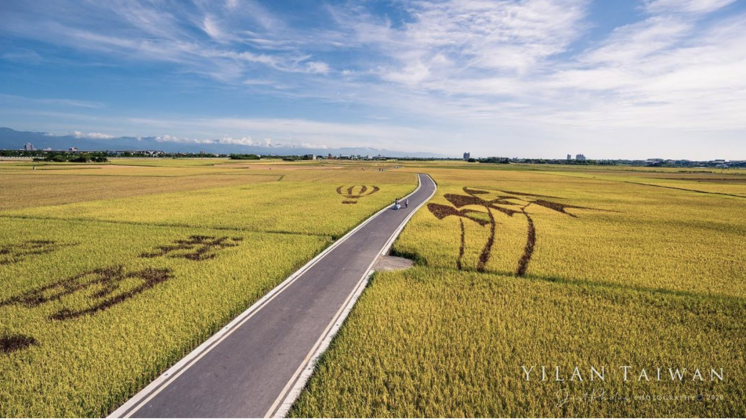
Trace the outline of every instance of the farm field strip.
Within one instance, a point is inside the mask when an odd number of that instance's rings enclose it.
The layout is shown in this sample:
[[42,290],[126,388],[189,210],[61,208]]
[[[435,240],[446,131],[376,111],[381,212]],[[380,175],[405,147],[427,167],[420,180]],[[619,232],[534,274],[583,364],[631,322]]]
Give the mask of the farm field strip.
[[668,178],[651,178],[639,176],[629,176],[621,177],[596,174],[592,175],[584,173],[582,174],[575,174],[551,172],[556,175],[573,177],[577,177],[599,179],[614,182],[619,182],[643,186],[665,188],[695,193],[719,195],[723,196],[739,198],[746,198],[746,179],[740,179],[743,177],[729,178],[730,182],[723,182],[723,178],[713,178],[711,181],[706,178],[702,178],[698,180],[689,180],[685,178],[672,179]]
[[[222,175],[245,176],[277,176],[278,174],[259,168],[230,168],[208,169],[197,167],[174,168],[132,167],[133,168],[112,165],[95,168],[79,168],[73,167],[69,168],[53,166],[49,167],[23,168],[7,168],[0,170],[0,174],[7,175],[18,175],[51,176],[59,177],[76,175],[81,176],[104,176],[137,177],[180,178],[187,178],[197,176],[218,176]],[[283,171],[277,171],[280,175]]]
[[[290,413],[290,417],[505,417],[538,416],[542,417],[665,416],[733,416],[743,412],[745,337],[737,332],[742,329],[746,308],[743,301],[698,298],[543,282],[530,282],[510,276],[419,267],[405,272],[377,274],[317,367],[314,376]],[[657,382],[622,381],[617,370],[620,364],[633,366],[635,380],[643,368],[652,375],[656,367],[724,367],[726,382],[673,381]],[[559,404],[562,395],[578,396],[602,386],[607,395],[725,395],[724,401],[694,403],[670,400],[654,402],[641,400],[615,404]],[[561,366],[565,382],[524,381],[521,366]],[[606,366],[608,380],[600,386],[587,381],[588,366]],[[580,366],[586,382],[567,382],[573,366]],[[696,330],[698,340],[686,339]]]
[[90,172],[112,171],[104,176],[78,174],[90,169],[49,171],[26,167],[21,175],[4,169],[0,206],[0,314],[4,321],[0,328],[0,416],[82,417],[106,415],[297,269],[369,215],[416,187],[416,177],[408,173],[386,173],[356,169],[284,171],[274,169],[246,170],[193,165],[184,168],[170,167],[166,178],[161,167],[94,169]]
[[[589,209],[568,209],[575,217],[569,217],[551,208],[531,204],[528,208],[538,236],[526,274],[549,278],[555,277],[581,281],[612,283],[649,288],[744,297],[746,293],[746,282],[731,279],[744,278],[746,247],[742,239],[746,232],[746,223],[739,215],[746,211],[746,203],[737,199],[632,185],[620,188],[618,182],[588,178],[569,178],[550,174],[500,172],[491,174],[481,171],[464,176],[466,171],[453,171],[442,177],[432,170],[441,187],[432,205],[453,207],[446,197],[464,195],[464,187],[488,191],[487,199],[510,195],[497,189],[556,197],[541,200]],[[456,268],[459,261],[461,225],[464,231],[465,247],[461,259],[464,269],[475,270],[489,238],[490,219],[483,205],[466,205],[453,210],[454,216],[439,220],[430,212],[420,212],[407,228],[394,248],[396,252],[413,257],[426,265]],[[538,199],[514,194],[497,205],[513,213],[512,217],[492,209],[496,223],[496,232],[489,259],[483,264],[486,271],[497,273],[515,273],[526,244],[527,222],[521,215],[519,204]]]
[[0,275],[4,286],[0,292],[0,315],[4,320],[1,333],[3,340],[30,336],[32,343],[7,355],[0,354],[0,413],[4,416],[101,416],[122,402],[273,287],[300,266],[331,243],[330,237],[299,235],[278,235],[240,231],[144,226],[125,226],[93,222],[12,220],[0,219]]
[[[746,194],[737,194],[721,192],[713,191],[700,190],[678,186],[679,184],[664,185],[660,184],[655,184],[627,181],[623,181],[625,182],[638,185],[642,185],[654,187],[665,188],[704,194],[709,194],[725,196],[740,198],[746,198]],[[713,185],[709,184],[704,187],[713,187]],[[746,188],[743,189],[746,190]]]
[[252,176],[235,176],[227,177],[193,176],[187,180],[166,178],[117,176],[101,177],[74,175],[57,176],[37,175],[24,175],[4,175],[4,186],[0,191],[0,210],[15,210],[26,208],[129,197],[153,195],[171,192],[202,190],[231,185],[247,185],[268,182],[274,182],[280,177]]
[[[10,220],[17,219],[21,220],[56,221],[70,221],[75,222],[105,224],[120,225],[164,227],[198,229],[203,229],[206,227],[196,225],[169,223],[141,222],[135,221],[101,220],[93,218],[52,217],[36,216],[6,215],[0,214],[0,219],[6,219]],[[328,238],[332,238],[331,235],[322,233],[304,232],[302,233],[290,231],[272,230],[252,230],[243,228],[229,227],[208,227],[207,229],[219,231],[229,231],[242,232],[263,233],[285,235],[295,235],[316,236]]]
[[[745,412],[746,229],[745,172],[524,165],[487,165],[462,162],[318,163],[147,160],[123,162],[96,169],[30,170],[30,163],[0,165],[0,284],[0,342],[0,416],[104,416],[363,219],[415,188],[415,172],[428,172],[439,185],[435,197],[414,216],[393,246],[392,253],[416,260],[413,270],[376,274],[343,325],[290,414],[300,416],[735,416]],[[635,369],[676,366],[690,368],[724,367],[725,382],[607,382],[608,393],[724,394],[725,400],[693,403],[557,404],[558,392],[581,395],[594,384],[522,382],[520,365],[567,366],[634,364]]]
[[[358,222],[399,197],[414,189],[414,184],[379,184],[380,191],[358,201],[353,205],[342,203],[345,199],[336,190],[340,184],[329,184],[282,181],[239,186],[225,187],[124,198],[117,198],[52,206],[41,206],[0,212],[0,216],[42,217],[63,219],[67,218],[91,220],[140,222],[162,224],[199,226],[215,228],[230,228],[254,231],[280,231],[302,233],[319,233],[339,237]],[[195,207],[194,202],[202,203]],[[276,211],[282,211],[281,217]]]
[[[440,190],[429,205],[415,216],[394,245],[393,253],[415,259],[415,268],[399,273],[377,273],[321,361],[307,387],[290,412],[291,417],[337,417],[672,416],[737,416],[746,411],[744,364],[746,304],[746,218],[746,203],[738,198],[634,184],[658,181],[641,173],[605,175],[602,169],[557,172],[555,168],[456,169],[427,165]],[[622,365],[633,365],[638,376],[641,369],[684,367],[690,376],[695,369],[723,368],[727,377],[725,381],[622,381],[617,378],[601,385],[610,395],[721,395],[724,399],[699,402],[634,400],[620,404],[560,403],[559,396],[578,397],[599,387],[598,383],[568,382],[572,367],[605,366],[610,370]],[[565,383],[522,380],[521,365],[563,367]],[[418,171],[415,164],[406,166],[404,171]]]

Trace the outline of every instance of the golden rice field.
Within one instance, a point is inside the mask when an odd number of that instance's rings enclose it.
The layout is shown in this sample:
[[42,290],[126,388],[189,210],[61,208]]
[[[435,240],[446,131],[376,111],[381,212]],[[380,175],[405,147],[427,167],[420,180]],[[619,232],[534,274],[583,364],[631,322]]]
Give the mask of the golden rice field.
[[[376,274],[322,360],[290,414],[294,417],[525,416],[744,416],[746,408],[746,176],[742,171],[472,164],[461,162],[331,162],[232,161],[224,159],[118,159],[106,164],[38,164],[17,161],[0,163],[0,416],[104,416],[314,256],[375,211],[416,188],[415,172],[428,172],[439,185],[435,197],[412,218],[392,250],[417,261],[415,269]],[[591,367],[605,370],[605,381],[591,381]],[[682,380],[671,380],[671,370],[679,369]],[[626,382],[619,366],[630,366]],[[541,380],[540,367],[546,366],[547,380]],[[522,367],[533,369],[528,382]]]
[[[696,174],[592,168],[545,167],[537,165],[471,165],[448,162],[425,164],[440,188],[429,205],[420,209],[395,244],[394,252],[415,259],[417,268],[399,273],[377,273],[318,366],[307,387],[291,411],[291,416],[352,417],[591,416],[663,416],[742,417],[746,412],[746,199],[742,198],[745,175],[737,172]],[[606,369],[605,381],[590,381],[590,367]],[[523,367],[534,369],[529,381],[525,381]],[[540,380],[541,365],[546,367],[547,381]],[[625,382],[621,366],[631,366]],[[713,368],[723,379],[710,375]],[[561,367],[557,382],[555,366]]]
[[[86,166],[63,164],[38,166],[22,163],[0,164],[0,355],[0,417],[94,417],[106,415],[322,250],[374,212],[417,187],[415,174],[367,169],[271,164],[256,168],[251,164],[231,164],[226,160],[203,161],[173,160],[126,160],[126,167],[115,164]],[[352,204],[345,204],[348,189],[358,193],[365,184],[369,192]]]

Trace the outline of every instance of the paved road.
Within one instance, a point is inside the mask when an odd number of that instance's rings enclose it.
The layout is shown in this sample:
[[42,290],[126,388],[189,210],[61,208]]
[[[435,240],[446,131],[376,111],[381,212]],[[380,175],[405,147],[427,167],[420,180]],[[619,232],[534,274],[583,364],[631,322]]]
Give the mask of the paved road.
[[373,263],[407,217],[436,190],[435,183],[426,175],[420,174],[420,189],[409,197],[409,209],[383,211],[324,256],[268,301],[250,314],[244,313],[241,317],[251,316],[244,323],[238,323],[211,346],[191,354],[193,358],[171,372],[168,378],[161,377],[122,407],[113,415],[137,417],[260,417],[277,415],[281,402],[298,382],[298,374],[311,358],[313,351],[318,348],[321,337],[328,335],[330,326],[338,319],[343,307],[348,306],[354,291],[359,288]]

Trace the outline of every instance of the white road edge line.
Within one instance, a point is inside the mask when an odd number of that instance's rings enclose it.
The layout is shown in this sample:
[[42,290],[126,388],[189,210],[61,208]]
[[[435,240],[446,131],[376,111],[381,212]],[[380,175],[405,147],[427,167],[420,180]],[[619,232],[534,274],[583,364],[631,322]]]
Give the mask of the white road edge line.
[[[389,203],[387,205],[353,229],[316,256],[240,314],[225,326],[162,374],[143,389],[110,414],[107,418],[128,418],[134,414],[148,402],[157,395],[185,371],[215,347],[268,303],[288,287],[320,260],[386,210],[390,208]],[[404,198],[410,197],[423,186],[417,173],[418,187]]]
[[[312,374],[319,359],[329,346],[367,285],[370,278],[374,272],[372,268],[380,256],[388,253],[395,240],[414,214],[432,198],[437,190],[437,186],[427,174],[422,175],[429,177],[435,186],[432,193],[407,215],[397,229],[385,244],[378,255],[370,265],[353,291],[348,297],[345,304],[335,316],[315,345],[291,378],[267,413],[264,417],[284,418],[292,407],[293,403],[298,398]],[[283,397],[287,391],[287,396]]]

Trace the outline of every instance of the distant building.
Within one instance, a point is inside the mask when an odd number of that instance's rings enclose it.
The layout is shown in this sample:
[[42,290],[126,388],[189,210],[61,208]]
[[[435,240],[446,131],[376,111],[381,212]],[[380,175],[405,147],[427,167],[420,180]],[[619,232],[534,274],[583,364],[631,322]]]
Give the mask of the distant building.
[[27,151],[34,151],[37,149],[30,143],[26,143],[24,147],[24,150]]
[[709,162],[710,164],[714,164],[716,168],[727,169],[729,166],[725,159],[716,159]]
[[585,155],[581,154],[577,154],[575,160],[580,161],[585,161],[586,159]]
[[69,152],[77,152],[78,150],[78,148],[74,147],[70,147],[69,150]]
[[649,158],[651,159],[647,159],[646,162],[647,166],[660,166],[664,163],[664,159],[658,158]]
[[465,152],[463,155],[463,160],[467,161],[471,158],[470,153],[471,152]]
[[570,161],[571,159],[572,161],[572,157],[571,154],[567,154],[566,160]]
[[44,151],[52,151],[52,148],[51,147],[47,147],[42,150]]

